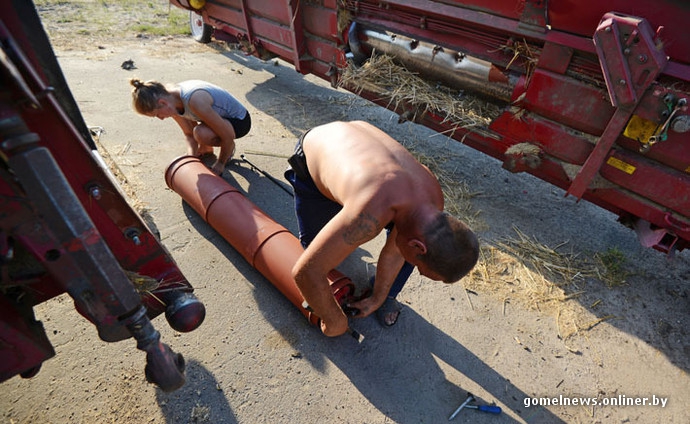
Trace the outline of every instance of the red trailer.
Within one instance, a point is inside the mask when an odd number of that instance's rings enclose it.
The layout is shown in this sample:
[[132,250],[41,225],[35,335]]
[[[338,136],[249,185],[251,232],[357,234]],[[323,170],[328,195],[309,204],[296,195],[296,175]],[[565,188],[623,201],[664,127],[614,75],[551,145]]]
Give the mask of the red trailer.
[[[361,0],[171,0],[172,5],[189,10],[193,36],[199,41],[209,41],[211,36],[240,45],[245,52],[263,59],[278,57],[292,63],[298,72],[315,75],[401,114],[401,120],[413,120],[500,160],[511,172],[527,172],[560,188],[576,200],[584,199],[617,214],[620,222],[636,231],[642,244],[672,255],[690,246],[690,118],[687,103],[690,87],[690,35],[684,26],[690,21],[690,3],[679,1],[605,0],[584,3],[565,0]],[[495,106],[494,112],[481,121],[464,126],[453,120],[448,110],[392,97],[379,87],[358,83],[357,78],[344,78],[383,54],[432,85],[438,84],[463,96],[474,96]]]
[[[585,199],[618,215],[620,222],[635,229],[644,245],[672,255],[690,245],[690,122],[687,103],[690,78],[690,36],[683,25],[690,20],[690,4],[677,0],[603,0],[586,6],[567,0],[392,0],[388,1],[298,0],[170,0],[173,5],[189,10],[194,36],[201,42],[214,37],[236,43],[248,53],[263,59],[280,56],[303,74],[312,74],[399,113],[402,120],[413,120],[498,159],[512,172],[528,172],[560,188],[575,199]],[[174,390],[184,384],[184,359],[162,343],[150,320],[162,314],[176,331],[192,331],[203,322],[205,311],[190,285],[160,241],[129,204],[105,166],[64,79],[32,2],[11,0],[0,2],[0,220],[0,382],[17,375],[30,378],[55,353],[32,307],[67,292],[78,311],[95,325],[101,338],[109,343],[134,338],[138,348],[147,352],[146,377],[164,390]],[[474,96],[495,106],[487,116],[470,124],[458,122],[447,108],[394,98],[380,85],[359,83],[357,72],[384,55],[430,84],[464,97]]]
[[150,319],[164,313],[170,326],[181,332],[193,331],[204,321],[205,310],[173,259],[137,212],[132,209],[104,162],[68,88],[33,4],[24,0],[12,0],[0,2],[0,219],[0,382],[17,375],[29,378],[38,372],[43,362],[55,354],[41,323],[35,319],[33,307],[65,292],[72,296],[77,310],[95,325],[102,340],[113,343],[134,337],[138,348],[147,353],[146,378],[167,391],[175,390],[184,384],[184,358],[162,342]]

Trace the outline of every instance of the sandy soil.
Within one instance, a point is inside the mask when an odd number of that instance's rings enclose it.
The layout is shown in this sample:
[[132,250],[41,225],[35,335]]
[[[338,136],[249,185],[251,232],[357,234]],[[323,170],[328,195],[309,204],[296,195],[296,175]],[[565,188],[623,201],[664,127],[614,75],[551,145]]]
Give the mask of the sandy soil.
[[[36,307],[57,353],[33,379],[12,378],[0,385],[0,420],[16,423],[444,423],[471,391],[480,403],[494,403],[504,410],[499,416],[465,409],[453,421],[464,423],[689,423],[690,377],[689,297],[690,255],[685,251],[672,260],[657,252],[639,246],[633,233],[615,222],[614,216],[592,205],[565,197],[562,191],[528,175],[507,173],[497,161],[412,123],[400,124],[392,113],[310,76],[302,76],[284,62],[262,62],[217,44],[203,46],[185,37],[98,36],[93,32],[60,32],[55,12],[45,16],[59,61],[88,125],[102,127],[101,144],[153,218],[164,242],[208,309],[205,323],[192,333],[180,334],[170,329],[163,318],[153,320],[165,342],[187,359],[187,384],[174,393],[165,393],[144,381],[144,356],[131,340],[110,344],[99,340],[94,328],[75,311],[70,298],[61,296]],[[184,153],[183,139],[174,122],[139,117],[131,110],[128,78],[134,77],[171,82],[197,77],[222,85],[243,101],[253,115],[252,133],[238,142],[238,153],[279,179],[298,135],[311,126],[335,120],[367,119],[413,149],[434,160],[432,165],[472,192],[471,219],[485,246],[485,256],[473,277],[451,286],[431,282],[415,273],[400,296],[406,307],[394,329],[383,329],[372,317],[352,323],[366,338],[361,344],[346,336],[329,340],[320,334],[284,297],[164,184],[164,171],[174,158]],[[241,162],[233,162],[222,176],[281,224],[296,231],[291,198],[267,178]],[[340,268],[362,288],[382,242],[380,238],[362,247]],[[526,244],[555,250],[573,272],[551,274],[517,255]],[[612,285],[595,259],[615,251],[621,254],[625,283]],[[532,398],[589,399],[590,406],[526,406]],[[647,406],[614,406],[615,402],[647,399]],[[132,59],[137,69],[123,70],[120,64]]]

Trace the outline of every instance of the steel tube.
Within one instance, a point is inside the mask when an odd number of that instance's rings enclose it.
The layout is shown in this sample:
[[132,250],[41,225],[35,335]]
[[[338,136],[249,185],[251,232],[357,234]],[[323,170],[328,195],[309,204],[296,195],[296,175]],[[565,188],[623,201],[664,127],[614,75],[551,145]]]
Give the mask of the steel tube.
[[[292,276],[292,268],[303,251],[300,241],[287,229],[276,222],[248,199],[237,189],[223,179],[212,173],[198,158],[191,156],[182,156],[173,161],[165,173],[166,184],[183,198],[197,213],[242,255],[247,262],[265,277],[307,317],[312,324],[317,324],[320,318],[303,307],[304,299]],[[327,277],[335,298],[342,305],[348,300],[354,290],[353,282],[337,270],[332,270]]]
[[412,39],[401,35],[367,29],[361,29],[357,43],[367,47],[371,51],[387,54],[410,70],[435,80],[442,81],[450,87],[460,90],[467,90],[509,103],[517,78],[502,72],[492,63],[476,58],[439,46]]

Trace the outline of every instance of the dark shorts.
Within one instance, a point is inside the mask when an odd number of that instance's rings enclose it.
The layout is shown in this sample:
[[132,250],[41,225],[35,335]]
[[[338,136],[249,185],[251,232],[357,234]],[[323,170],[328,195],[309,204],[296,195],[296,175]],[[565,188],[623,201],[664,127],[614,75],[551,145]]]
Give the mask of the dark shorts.
[[231,118],[224,118],[232,125],[235,132],[235,139],[238,139],[246,135],[250,131],[251,127],[251,119],[249,111],[248,111],[243,119]]
[[341,205],[324,196],[317,188],[308,170],[305,156],[302,147],[302,142],[306,132],[300,138],[295,148],[295,152],[288,160],[290,167],[285,172],[285,178],[294,188],[295,210],[299,228],[299,239],[303,247],[307,247],[322,228],[342,209]]

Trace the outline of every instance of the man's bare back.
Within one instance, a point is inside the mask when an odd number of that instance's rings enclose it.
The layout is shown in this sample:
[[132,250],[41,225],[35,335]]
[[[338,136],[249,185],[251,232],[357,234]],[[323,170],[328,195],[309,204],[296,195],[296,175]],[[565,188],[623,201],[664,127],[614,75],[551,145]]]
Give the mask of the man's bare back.
[[361,121],[348,122],[337,122],[314,128],[304,138],[303,147],[311,175],[320,191],[329,198],[343,205],[352,200],[359,202],[367,193],[371,196],[378,197],[392,209],[404,202],[429,203],[443,209],[443,195],[437,180],[426,167],[421,164],[402,146],[395,140],[379,129],[368,123]]

